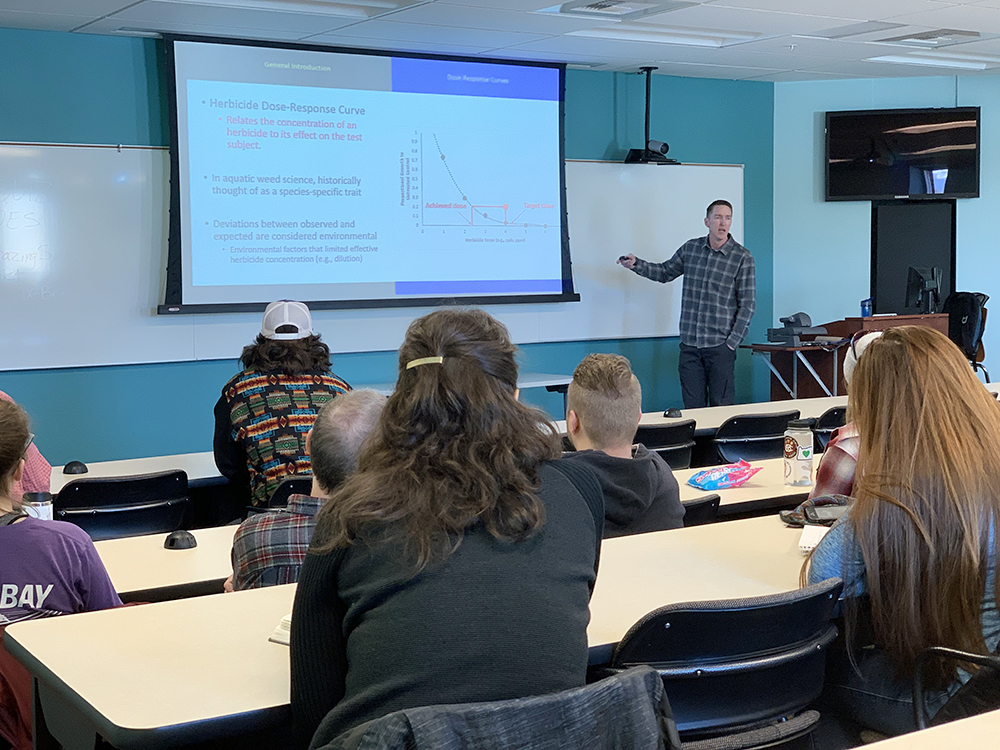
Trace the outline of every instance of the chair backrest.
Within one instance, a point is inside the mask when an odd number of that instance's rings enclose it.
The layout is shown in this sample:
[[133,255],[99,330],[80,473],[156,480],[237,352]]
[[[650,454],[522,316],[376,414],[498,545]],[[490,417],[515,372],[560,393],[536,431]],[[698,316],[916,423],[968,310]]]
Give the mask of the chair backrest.
[[728,419],[718,428],[714,439],[719,455],[724,462],[731,463],[743,459],[749,461],[783,457],[784,434],[789,421],[799,418],[800,413],[797,409],[784,412],[754,415],[741,415]]
[[313,479],[311,475],[303,477],[286,478],[279,484],[271,496],[268,501],[268,508],[282,508],[287,507],[288,501],[292,494],[307,495],[311,494]]
[[644,444],[646,448],[659,454],[673,470],[689,468],[691,463],[692,450],[695,445],[694,437],[696,424],[694,419],[690,419],[666,425],[639,425],[633,442]]
[[64,486],[55,498],[53,505],[55,519],[71,522],[81,527],[95,540],[173,531],[182,527],[189,504],[187,476],[183,469],[149,474],[117,477],[75,479]]
[[683,522],[684,527],[688,527],[712,523],[716,521],[720,502],[720,496],[713,493],[702,498],[681,503],[685,510]]
[[[978,654],[942,647],[928,647],[918,654],[914,664],[913,687],[914,718],[918,729],[925,729],[928,725],[935,726],[1000,708],[1000,657],[993,654],[988,655]],[[978,665],[980,669],[954,693],[949,697],[947,701],[934,715],[932,720],[928,721],[928,712],[924,690],[924,672],[928,663],[934,659],[949,660],[953,662]]]
[[585,747],[595,750],[618,748],[679,750],[680,744],[662,682],[655,671],[646,667],[637,667],[587,686],[547,695],[493,702],[434,706],[402,710],[363,724],[331,740],[325,737],[323,723],[313,738],[312,746],[326,750],[357,750],[376,747],[382,750],[457,750],[461,748],[489,747],[493,750],[519,750],[523,748]]
[[634,625],[615,648],[612,659],[612,668],[623,668],[638,664],[652,665],[662,677],[680,733],[692,735],[719,733],[784,716],[808,706],[822,691],[825,668],[825,650],[838,634],[832,619],[842,588],[841,579],[830,579],[805,588],[779,594],[745,599],[675,604],[651,612]]
[[978,361],[977,356],[984,331],[985,315],[985,304],[989,297],[985,294],[977,292],[955,292],[946,299],[942,311],[949,315],[949,337],[970,361]]
[[817,445],[820,452],[824,450],[832,436],[833,431],[845,425],[846,423],[846,406],[833,407],[824,412],[815,422],[813,426],[813,430]]

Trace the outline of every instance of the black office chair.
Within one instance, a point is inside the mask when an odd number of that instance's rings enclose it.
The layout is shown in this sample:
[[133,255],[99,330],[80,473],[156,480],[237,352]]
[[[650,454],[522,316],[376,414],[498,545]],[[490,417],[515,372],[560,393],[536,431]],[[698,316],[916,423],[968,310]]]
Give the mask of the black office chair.
[[271,496],[268,501],[268,508],[273,509],[287,507],[288,501],[291,495],[295,494],[304,495],[311,495],[313,479],[310,474],[309,476],[300,476],[284,479],[277,487]]
[[726,420],[717,430],[714,439],[717,451],[723,463],[732,463],[741,460],[750,461],[783,457],[784,433],[789,421],[799,418],[800,413],[797,409],[784,412],[754,415],[740,415]]
[[817,452],[824,452],[830,440],[834,431],[846,424],[846,406],[842,407],[832,407],[822,414],[815,422],[812,428],[816,442]]
[[717,516],[720,502],[720,496],[714,493],[696,500],[684,502],[682,504],[685,510],[683,522],[684,527],[689,527],[713,523],[717,520]]
[[[923,650],[915,659],[913,681],[913,702],[915,722],[919,730],[1000,708],[1000,656],[976,654],[943,647],[930,647]],[[977,672],[938,710],[933,719],[929,720],[924,693],[924,670],[931,659],[945,659],[978,665],[981,669]]]
[[695,420],[691,419],[665,425],[639,425],[633,442],[644,444],[646,448],[659,454],[672,469],[685,469],[691,466],[692,449],[695,445],[694,435],[696,425]]
[[173,531],[183,527],[189,504],[187,474],[183,469],[150,474],[116,477],[74,479],[63,487],[55,497],[53,507],[54,519],[71,522],[83,528],[95,541],[105,539]]
[[949,315],[949,338],[961,349],[974,371],[979,369],[983,371],[986,383],[990,382],[988,371],[982,364],[985,358],[985,352],[982,342],[987,316],[985,305],[990,296],[980,292],[954,292],[945,301],[941,311]]
[[556,693],[501,701],[431,706],[401,710],[365,723],[332,738],[324,722],[319,725],[311,744],[321,750],[429,750],[433,748],[473,748],[488,747],[492,750],[520,750],[524,748],[632,748],[636,750],[682,750],[662,683],[655,671],[647,667],[638,667],[589,685]]
[[830,579],[810,586],[784,593],[744,599],[674,604],[660,608],[641,618],[614,648],[611,665],[604,673],[616,673],[638,664],[649,664],[661,675],[685,749],[691,741],[700,750],[767,747],[791,741],[807,734],[818,724],[819,712],[806,709],[822,692],[825,674],[826,649],[838,635],[832,618],[843,586],[841,579]]

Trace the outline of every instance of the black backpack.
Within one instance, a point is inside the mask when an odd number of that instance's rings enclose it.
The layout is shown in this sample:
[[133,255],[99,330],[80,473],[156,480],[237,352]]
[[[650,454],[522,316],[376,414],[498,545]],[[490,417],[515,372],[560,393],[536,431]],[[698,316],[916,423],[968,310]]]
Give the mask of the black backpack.
[[970,362],[983,361],[980,356],[982,339],[984,328],[984,307],[989,298],[986,294],[975,292],[955,292],[948,297],[944,304],[942,312],[949,314],[949,338],[959,347]]

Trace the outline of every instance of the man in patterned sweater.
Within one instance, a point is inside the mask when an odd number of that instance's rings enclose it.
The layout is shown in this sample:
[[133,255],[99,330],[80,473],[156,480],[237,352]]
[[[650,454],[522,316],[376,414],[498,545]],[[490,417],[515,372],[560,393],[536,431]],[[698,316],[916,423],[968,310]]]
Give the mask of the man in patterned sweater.
[[331,372],[329,349],[313,331],[308,306],[299,302],[283,300],[268,304],[257,339],[242,351],[241,361],[245,369],[227,382],[215,407],[214,455],[220,473],[228,478],[242,504],[265,506],[276,488],[285,478],[311,473],[305,440],[320,408],[337,396],[350,390],[350,386]]
[[286,509],[253,515],[242,523],[234,538],[232,557],[234,571],[226,587],[228,591],[296,582],[315,527],[315,515],[337,486],[357,468],[358,456],[362,444],[377,422],[387,398],[372,390],[362,389],[341,395],[321,408],[314,424],[306,439],[307,450],[311,458],[313,473],[311,496],[291,495]]

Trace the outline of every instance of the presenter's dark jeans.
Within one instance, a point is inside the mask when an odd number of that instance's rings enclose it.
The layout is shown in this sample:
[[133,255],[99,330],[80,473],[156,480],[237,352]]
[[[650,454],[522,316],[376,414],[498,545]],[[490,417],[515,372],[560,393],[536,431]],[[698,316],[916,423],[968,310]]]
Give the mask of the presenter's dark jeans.
[[698,348],[689,346],[682,343],[680,347],[679,374],[684,405],[686,409],[733,404],[735,396],[734,371],[736,353],[725,344],[710,348]]

